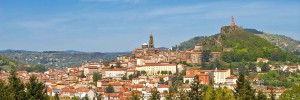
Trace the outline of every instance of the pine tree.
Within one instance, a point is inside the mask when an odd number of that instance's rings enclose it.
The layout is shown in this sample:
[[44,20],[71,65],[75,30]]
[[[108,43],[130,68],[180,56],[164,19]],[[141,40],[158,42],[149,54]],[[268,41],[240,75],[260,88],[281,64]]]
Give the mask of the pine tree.
[[198,80],[198,76],[195,76],[195,79],[191,86],[191,91],[188,92],[188,98],[191,100],[201,100],[202,98],[201,93],[202,95],[202,91],[200,90],[202,87],[202,85],[198,82],[197,78]]
[[38,82],[36,79],[36,76],[32,75],[31,77],[30,75],[29,83],[26,83],[26,90],[27,88],[26,94],[26,98],[30,99],[31,100],[43,100],[44,98],[45,93],[44,90],[44,86],[42,82]]
[[17,68],[13,67],[10,73],[10,77],[7,79],[9,79],[9,83],[8,87],[11,94],[8,96],[12,96],[12,98],[14,98],[16,100],[24,100],[28,98],[26,98],[25,87],[21,80],[17,77],[16,73],[16,69]]
[[153,88],[152,90],[151,88],[151,94],[149,98],[149,100],[160,100],[161,97],[159,91],[158,92],[157,88]]
[[250,82],[245,79],[245,76],[243,71],[240,71],[238,80],[237,81],[237,87],[235,89],[235,95],[238,100],[254,100],[255,98],[255,90],[250,86]]
[[180,90],[179,93],[179,97],[178,95],[177,99],[182,100],[189,100],[187,99],[187,95],[186,91]]

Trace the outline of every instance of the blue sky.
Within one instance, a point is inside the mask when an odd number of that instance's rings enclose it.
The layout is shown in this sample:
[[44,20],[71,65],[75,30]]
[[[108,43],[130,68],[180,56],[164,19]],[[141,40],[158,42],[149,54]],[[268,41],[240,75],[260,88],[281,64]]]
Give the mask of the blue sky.
[[143,42],[148,42],[149,32],[153,32],[155,44],[156,47],[170,47],[196,36],[207,36],[215,34],[219,32],[221,26],[230,25],[230,17],[234,15],[236,24],[245,28],[254,28],[265,32],[284,35],[300,40],[300,0],[242,0],[210,0],[206,1],[202,0],[0,0],[0,50],[9,49],[17,49],[38,51],[59,50],[74,50],[92,52],[105,52],[130,51],[140,46]]

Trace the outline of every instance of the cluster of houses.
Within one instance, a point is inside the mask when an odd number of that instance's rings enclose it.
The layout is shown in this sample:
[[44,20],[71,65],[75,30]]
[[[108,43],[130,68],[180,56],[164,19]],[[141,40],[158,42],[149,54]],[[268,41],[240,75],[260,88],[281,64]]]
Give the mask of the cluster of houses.
[[[217,68],[214,70],[195,70],[184,68],[187,66],[173,62],[183,62],[195,64],[201,63],[203,52],[201,53],[202,47],[197,44],[193,50],[179,51],[178,49],[174,51],[170,50],[161,50],[154,48],[153,37],[154,36],[150,35],[149,46],[145,43],[140,47],[132,51],[132,55],[121,55],[117,57],[116,61],[112,61],[108,63],[104,62],[95,62],[82,64],[81,66],[72,66],[65,69],[64,70],[52,69],[42,73],[20,71],[16,72],[22,81],[27,82],[30,75],[35,75],[41,81],[45,83],[47,94],[51,96],[58,94],[61,100],[69,100],[73,97],[78,97],[80,98],[87,97],[91,100],[98,99],[100,98],[106,100],[126,100],[131,97],[133,93],[138,93],[143,95],[146,100],[151,95],[151,89],[156,88],[160,92],[161,98],[163,100],[165,92],[169,90],[169,87],[173,86],[174,81],[178,80],[178,76],[183,70],[186,73],[183,77],[183,85],[178,87],[178,90],[190,90],[191,82],[197,81],[203,84],[212,84],[216,87],[225,87],[234,90],[238,76],[231,75],[232,71],[230,69],[226,70],[218,70]],[[300,66],[282,66],[280,70],[293,72],[297,69],[300,69]],[[220,52],[211,52],[212,56],[209,60],[220,59]],[[8,80],[9,72],[1,71],[0,79]],[[266,63],[269,61],[264,58],[260,58],[256,61]],[[95,73],[101,75],[101,78],[95,81],[94,78]],[[254,80],[259,82],[259,79]],[[113,89],[108,91],[108,88]]]

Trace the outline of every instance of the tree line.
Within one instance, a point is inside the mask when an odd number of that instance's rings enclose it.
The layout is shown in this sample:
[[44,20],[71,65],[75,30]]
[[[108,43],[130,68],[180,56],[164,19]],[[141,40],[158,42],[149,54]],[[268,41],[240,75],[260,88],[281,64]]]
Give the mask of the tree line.
[[42,83],[44,82],[39,82],[34,75],[30,76],[29,81],[30,82],[23,83],[16,73],[16,69],[14,66],[13,68],[10,72],[10,75],[7,82],[3,80],[0,80],[0,100],[46,100],[48,96],[46,94],[45,85]]

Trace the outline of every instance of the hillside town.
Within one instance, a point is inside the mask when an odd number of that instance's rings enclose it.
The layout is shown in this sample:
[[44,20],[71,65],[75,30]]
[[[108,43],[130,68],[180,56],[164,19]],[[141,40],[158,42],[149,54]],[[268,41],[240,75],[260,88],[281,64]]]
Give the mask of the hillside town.
[[[151,94],[152,88],[157,88],[157,90],[161,96],[161,100],[165,100],[166,91],[169,91],[169,88],[176,85],[179,92],[180,91],[187,91],[191,90],[191,84],[195,81],[205,85],[212,84],[215,88],[222,87],[226,87],[229,89],[234,90],[237,85],[238,73],[238,69],[219,69],[216,65],[214,70],[210,70],[192,69],[194,68],[187,65],[194,65],[201,64],[204,53],[202,50],[202,46],[197,45],[192,49],[183,51],[177,50],[160,50],[154,46],[154,38],[151,32],[149,39],[149,43],[144,43],[139,47],[133,50],[131,55],[119,55],[115,61],[105,61],[84,63],[80,66],[71,66],[64,69],[50,69],[44,72],[35,72],[17,71],[17,74],[23,82],[28,82],[30,75],[36,75],[38,80],[44,82],[47,94],[51,96],[59,95],[60,100],[69,100],[74,97],[82,98],[87,97],[91,100],[97,99],[98,100],[126,100],[131,97],[133,93],[138,93],[144,97],[147,100]],[[257,90],[262,91],[267,94],[272,91],[265,86],[257,83],[263,82],[262,79],[255,77],[253,78],[248,78],[252,84],[251,85]],[[270,70],[294,72],[300,70],[300,66],[293,66],[281,65],[279,68],[269,65]],[[285,88],[278,88],[273,89],[277,99],[285,90]],[[221,52],[211,52],[212,56],[208,60],[220,59]],[[2,70],[0,74],[0,79],[7,80],[10,73]],[[268,63],[269,60],[265,58],[257,58],[257,63]],[[261,73],[261,68],[257,67],[256,71]]]

